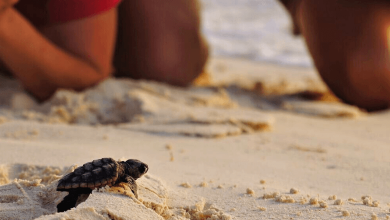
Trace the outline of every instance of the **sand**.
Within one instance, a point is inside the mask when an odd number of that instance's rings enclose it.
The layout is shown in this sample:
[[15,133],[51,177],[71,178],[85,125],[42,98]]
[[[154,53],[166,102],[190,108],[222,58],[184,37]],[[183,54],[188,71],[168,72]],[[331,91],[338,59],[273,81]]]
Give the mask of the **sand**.
[[[368,219],[374,218],[385,219],[389,212],[390,199],[387,193],[390,183],[389,170],[389,112],[367,113],[353,106],[343,104],[332,96],[312,69],[287,68],[235,59],[214,58],[209,62],[208,69],[196,85],[189,88],[177,88],[157,82],[110,79],[84,92],[59,91],[47,102],[39,104],[21,90],[16,81],[5,79],[0,81],[0,219],[186,219],[331,219],[335,218]],[[57,179],[81,164],[103,157],[118,159],[135,158],[149,164],[149,172],[137,181],[140,187],[137,200],[125,185],[95,190],[89,198],[75,208],[63,213],[56,213],[56,206],[67,193],[55,191]]]

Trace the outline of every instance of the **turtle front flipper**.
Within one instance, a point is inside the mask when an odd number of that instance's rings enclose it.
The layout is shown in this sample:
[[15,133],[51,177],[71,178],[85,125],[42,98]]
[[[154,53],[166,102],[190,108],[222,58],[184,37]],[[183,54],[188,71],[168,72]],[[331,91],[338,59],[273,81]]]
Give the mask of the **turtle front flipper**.
[[79,188],[81,189],[70,190],[68,195],[57,205],[57,211],[60,212],[64,212],[70,209],[75,207],[79,204],[85,201],[92,192],[92,189],[84,188]]
[[69,192],[69,193],[57,206],[57,212],[64,212],[76,206],[77,201],[79,196],[79,194],[74,192]]
[[138,187],[136,182],[134,178],[129,175],[126,175],[125,179],[127,184],[129,185],[129,187],[133,193],[136,198],[138,199]]

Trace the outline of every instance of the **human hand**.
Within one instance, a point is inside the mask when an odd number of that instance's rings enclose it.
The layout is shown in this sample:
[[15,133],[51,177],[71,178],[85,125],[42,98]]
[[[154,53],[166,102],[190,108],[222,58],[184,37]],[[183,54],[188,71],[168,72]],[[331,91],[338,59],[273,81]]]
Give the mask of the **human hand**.
[[16,4],[19,0],[0,0],[0,13],[11,7]]

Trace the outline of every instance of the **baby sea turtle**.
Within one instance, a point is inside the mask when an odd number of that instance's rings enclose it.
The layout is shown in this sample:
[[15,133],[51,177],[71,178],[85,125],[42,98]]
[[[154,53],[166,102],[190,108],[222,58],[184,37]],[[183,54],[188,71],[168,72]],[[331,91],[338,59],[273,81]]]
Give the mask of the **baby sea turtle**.
[[81,202],[85,201],[92,192],[92,190],[98,188],[106,186],[112,186],[123,182],[128,184],[136,198],[138,198],[137,189],[137,185],[135,181],[148,171],[148,165],[136,159],[130,159],[126,161],[116,161],[111,158],[103,158],[101,159],[94,160],[79,167],[59,180],[57,187],[57,191],[68,191],[69,193],[57,207],[58,212],[62,212],[71,209]]

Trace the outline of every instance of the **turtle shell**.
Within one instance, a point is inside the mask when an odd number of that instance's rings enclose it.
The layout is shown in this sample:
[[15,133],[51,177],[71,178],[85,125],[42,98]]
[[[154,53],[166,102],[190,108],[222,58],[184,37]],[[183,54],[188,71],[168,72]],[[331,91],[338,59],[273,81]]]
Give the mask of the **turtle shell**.
[[69,191],[72,189],[86,188],[93,189],[103,187],[107,185],[109,186],[114,185],[118,178],[118,169],[119,165],[114,159],[110,158],[102,158],[85,164],[77,168],[72,172],[64,176],[59,182],[57,186],[57,190],[62,191]]

